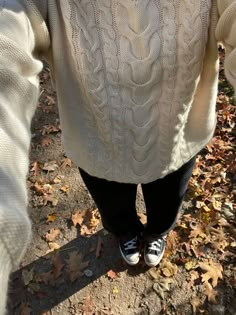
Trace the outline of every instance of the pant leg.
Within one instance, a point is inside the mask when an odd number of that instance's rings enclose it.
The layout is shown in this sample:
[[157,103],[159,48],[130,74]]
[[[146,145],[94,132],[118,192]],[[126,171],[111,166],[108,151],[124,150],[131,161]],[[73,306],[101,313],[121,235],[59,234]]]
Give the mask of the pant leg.
[[94,177],[86,173],[84,170],[80,169],[80,173],[83,180],[95,202],[101,215],[102,221],[104,228],[119,238],[124,239],[133,237],[140,233],[144,228],[137,215],[135,204],[136,204],[136,200],[137,184],[128,184],[109,181],[102,179]]
[[142,189],[146,206],[147,216],[147,223],[146,228],[144,234],[145,238],[154,238],[159,235],[164,235],[168,233],[173,227],[176,222],[181,205],[184,197],[187,190],[189,181],[191,177],[196,157],[195,157],[189,161],[178,170],[168,175],[163,178],[147,184],[142,184]]

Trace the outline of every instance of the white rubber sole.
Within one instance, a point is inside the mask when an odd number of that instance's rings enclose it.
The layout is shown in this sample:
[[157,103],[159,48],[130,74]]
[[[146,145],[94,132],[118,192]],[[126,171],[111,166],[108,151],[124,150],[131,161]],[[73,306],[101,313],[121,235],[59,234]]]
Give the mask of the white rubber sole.
[[127,260],[127,259],[123,253],[119,245],[120,252],[122,256],[122,257],[127,264],[131,266],[137,265],[138,264],[140,259],[140,255],[138,256],[136,260],[132,261]]
[[144,260],[147,266],[151,267],[155,267],[159,264],[163,257],[165,252],[165,246],[164,249],[162,253],[155,262],[152,262],[152,263],[146,260],[145,253],[144,256]]

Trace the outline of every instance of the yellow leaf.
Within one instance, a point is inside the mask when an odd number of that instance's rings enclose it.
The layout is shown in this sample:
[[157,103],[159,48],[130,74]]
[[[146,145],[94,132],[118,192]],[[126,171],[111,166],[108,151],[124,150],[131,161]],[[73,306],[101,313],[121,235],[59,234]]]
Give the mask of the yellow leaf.
[[57,217],[55,212],[50,214],[47,216],[47,223],[51,223],[55,221]]
[[116,287],[114,287],[112,291],[112,292],[114,295],[119,293],[119,289]]
[[195,261],[189,261],[185,263],[185,269],[189,271],[190,270],[195,269],[199,266],[198,265]]

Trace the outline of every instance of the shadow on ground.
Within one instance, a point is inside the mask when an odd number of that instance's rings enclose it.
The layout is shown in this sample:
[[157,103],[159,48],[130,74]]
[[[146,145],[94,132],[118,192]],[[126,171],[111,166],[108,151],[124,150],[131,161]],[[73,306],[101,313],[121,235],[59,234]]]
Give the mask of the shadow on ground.
[[[26,271],[34,270],[34,278],[39,274],[48,272],[51,268],[52,256],[52,252],[36,260],[13,273],[11,279],[11,288],[9,294],[9,314],[21,314],[19,308],[19,304],[30,302],[33,314],[36,315],[42,314],[69,298],[82,289],[95,281],[107,273],[111,269],[115,272],[119,272],[127,270],[128,275],[136,277],[135,276],[146,272],[148,268],[141,265],[130,267],[125,264],[120,257],[117,246],[117,242],[112,235],[103,232],[105,230],[101,230],[89,238],[79,237],[69,242],[58,251],[64,262],[73,251],[78,251],[84,255],[84,261],[89,260],[88,270],[92,272],[92,276],[88,278],[85,274],[80,277],[73,283],[69,281],[65,269],[63,271],[61,277],[57,280],[55,284],[46,285],[41,283],[37,285],[27,286],[24,284],[22,274]],[[102,243],[102,254],[100,258],[96,258],[95,254],[97,244],[99,237]]]

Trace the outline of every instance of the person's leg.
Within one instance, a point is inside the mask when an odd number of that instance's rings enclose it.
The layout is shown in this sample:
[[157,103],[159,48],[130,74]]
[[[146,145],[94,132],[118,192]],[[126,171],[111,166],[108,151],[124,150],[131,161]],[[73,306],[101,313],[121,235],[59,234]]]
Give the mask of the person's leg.
[[164,236],[170,231],[176,222],[177,217],[184,197],[187,190],[189,181],[191,177],[195,162],[195,157],[185,164],[178,170],[162,178],[150,183],[142,185],[142,189],[147,213],[147,225],[145,231],[145,238],[151,238],[160,235]]
[[127,184],[109,181],[92,176],[86,173],[84,170],[80,169],[80,173],[82,178],[84,182],[95,202],[101,215],[102,222],[105,229],[106,229],[117,237],[117,238],[126,240],[134,237],[138,235],[142,232],[144,228],[139,219],[137,215],[135,206],[136,198],[137,184]]
[[196,157],[193,158],[178,170],[162,178],[150,183],[142,185],[142,189],[146,206],[147,218],[147,223],[144,234],[145,244],[144,256],[146,263],[150,266],[155,266],[159,263],[163,256],[165,248],[165,236],[174,226],[176,222],[183,199],[187,190],[189,181],[191,177]]

